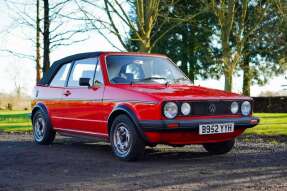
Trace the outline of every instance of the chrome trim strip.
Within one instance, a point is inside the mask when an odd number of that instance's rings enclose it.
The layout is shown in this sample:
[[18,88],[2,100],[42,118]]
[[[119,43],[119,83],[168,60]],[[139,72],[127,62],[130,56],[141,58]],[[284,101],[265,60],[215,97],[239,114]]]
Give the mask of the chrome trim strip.
[[107,121],[102,120],[98,120],[86,119],[72,118],[64,117],[54,116],[50,117],[53,118],[59,119],[70,120],[83,121],[94,122],[107,123]]
[[103,102],[123,102],[138,103],[142,103],[154,105],[159,103],[160,102],[152,101],[148,101],[134,100],[122,100],[108,99],[104,99]]
[[34,100],[46,100],[51,101],[49,100],[56,101],[89,101],[98,102],[102,102],[102,99],[88,99],[74,98],[65,98],[61,99],[57,98],[39,98]]
[[61,99],[57,98],[39,98],[34,100],[47,100],[51,101],[49,100],[58,101],[81,101],[98,102],[121,102],[138,103],[143,103],[153,105],[160,103],[156,101],[149,101],[133,100],[123,100],[107,99],[87,99],[71,98],[65,98]]

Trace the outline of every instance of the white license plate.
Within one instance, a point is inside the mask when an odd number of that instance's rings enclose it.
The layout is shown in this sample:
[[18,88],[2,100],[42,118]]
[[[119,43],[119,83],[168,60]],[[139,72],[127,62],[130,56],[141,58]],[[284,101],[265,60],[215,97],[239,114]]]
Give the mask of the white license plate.
[[216,134],[229,133],[234,132],[234,123],[220,123],[216,124],[200,124],[199,127],[199,133],[200,135],[211,134]]

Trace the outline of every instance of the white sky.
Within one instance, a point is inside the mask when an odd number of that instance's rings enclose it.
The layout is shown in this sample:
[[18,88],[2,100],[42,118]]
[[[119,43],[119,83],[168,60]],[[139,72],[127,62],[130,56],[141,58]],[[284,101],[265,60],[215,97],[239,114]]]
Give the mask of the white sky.
[[[23,87],[25,92],[30,95],[31,95],[32,90],[35,83],[35,64],[32,60],[19,58],[7,53],[0,53],[0,93],[3,92],[7,93],[12,92],[15,88],[15,82]],[[34,54],[35,50],[31,42],[27,38],[31,32],[31,31],[21,29],[11,30],[13,32],[8,35],[1,35],[1,32],[6,30],[13,23],[9,17],[10,16],[7,9],[0,0],[0,49],[12,49],[25,54]],[[91,36],[87,41],[66,47],[61,47],[51,54],[51,63],[63,57],[73,54],[82,52],[99,51],[117,51],[102,37],[95,33],[85,34]],[[279,91],[283,89],[282,85],[287,84],[287,80],[285,80],[283,75],[270,79],[269,83],[262,87],[256,85],[251,87],[251,95],[256,96],[263,91]],[[224,89],[224,77],[222,76],[220,80],[197,80],[194,84],[218,89]],[[242,77],[234,76],[234,80],[233,84],[234,88],[234,92],[240,93],[242,88]],[[112,35],[110,38],[115,44],[119,45],[119,43]]]

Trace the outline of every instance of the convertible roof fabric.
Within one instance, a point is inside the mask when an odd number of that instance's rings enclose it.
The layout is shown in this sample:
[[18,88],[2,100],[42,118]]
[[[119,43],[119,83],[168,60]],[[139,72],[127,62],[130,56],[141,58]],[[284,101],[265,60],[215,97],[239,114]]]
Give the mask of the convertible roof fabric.
[[82,53],[73,55],[66,57],[54,62],[51,66],[47,74],[43,76],[43,78],[36,84],[41,85],[48,85],[57,71],[58,71],[61,66],[67,63],[73,62],[74,60],[78,60],[88,58],[97,57],[103,52],[89,52],[85,53]]

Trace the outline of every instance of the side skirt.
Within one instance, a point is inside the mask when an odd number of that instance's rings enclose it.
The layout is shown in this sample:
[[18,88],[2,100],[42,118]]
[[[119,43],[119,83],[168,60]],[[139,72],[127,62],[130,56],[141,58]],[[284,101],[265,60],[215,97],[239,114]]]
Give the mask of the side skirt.
[[60,134],[60,135],[70,137],[74,137],[86,139],[99,140],[107,142],[109,142],[109,138],[108,134],[99,133],[84,131],[73,130],[67,129],[58,128],[54,128],[54,130]]

